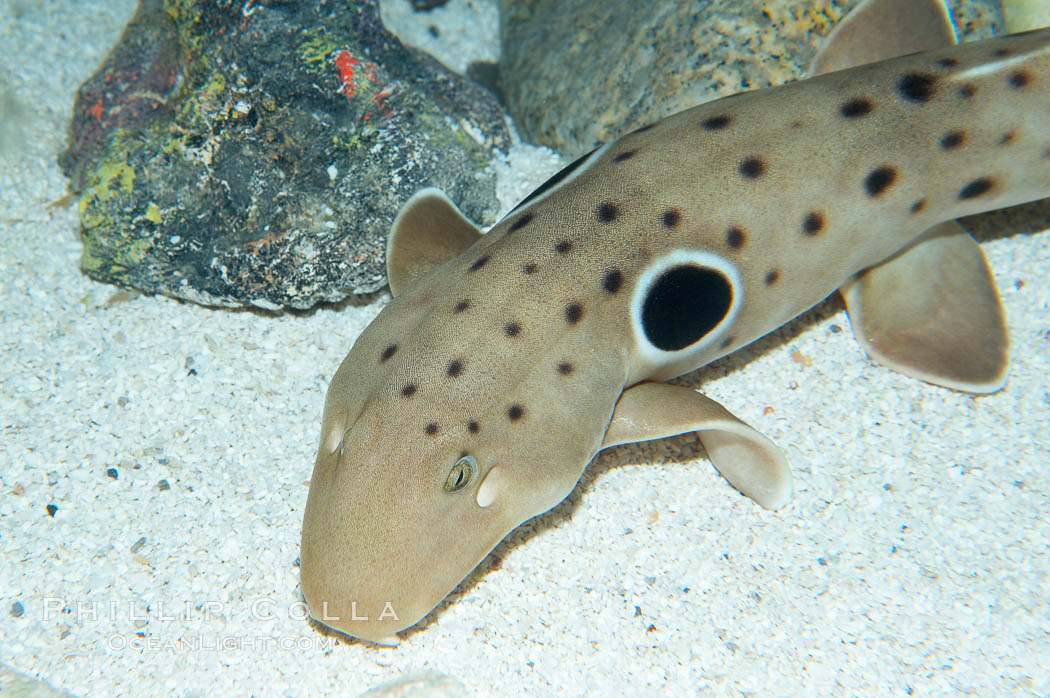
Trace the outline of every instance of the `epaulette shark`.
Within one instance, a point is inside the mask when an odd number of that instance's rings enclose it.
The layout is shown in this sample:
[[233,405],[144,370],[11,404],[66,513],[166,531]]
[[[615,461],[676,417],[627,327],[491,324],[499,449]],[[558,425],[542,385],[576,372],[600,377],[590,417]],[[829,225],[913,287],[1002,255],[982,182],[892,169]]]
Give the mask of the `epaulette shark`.
[[644,126],[579,158],[536,190],[485,235],[438,189],[420,190],[400,210],[388,238],[387,263],[392,300],[358,338],[329,385],[302,531],[301,586],[313,618],[348,635],[384,644],[428,614],[514,527],[562,502],[601,448],[695,431],[714,465],[734,487],[768,509],[783,506],[793,489],[789,466],[775,444],[719,404],[692,389],[661,382],[704,365],[765,335],[840,290],[855,334],[869,356],[907,375],[961,391],[989,394],[1005,385],[1009,344],[996,285],[980,246],[954,219],[1050,196],[1050,29],[958,45],[949,10],[942,0],[863,0],[825,39],[806,80],[717,99]]

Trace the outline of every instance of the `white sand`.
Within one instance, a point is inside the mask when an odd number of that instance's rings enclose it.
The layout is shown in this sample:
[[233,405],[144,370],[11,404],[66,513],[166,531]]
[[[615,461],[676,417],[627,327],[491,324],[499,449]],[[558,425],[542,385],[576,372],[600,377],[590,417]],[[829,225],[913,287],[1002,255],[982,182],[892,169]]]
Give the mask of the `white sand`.
[[[12,1],[0,6],[0,188],[0,341],[3,345],[0,465],[0,662],[76,695],[350,695],[409,674],[433,670],[459,679],[471,695],[841,695],[1050,694],[1050,450],[1046,433],[1050,420],[1050,235],[1016,235],[984,244],[1002,290],[1013,338],[1011,380],[1004,392],[978,399],[904,378],[867,361],[851,337],[840,303],[833,300],[743,352],[688,378],[780,444],[794,465],[797,489],[791,504],[777,513],[762,511],[719,478],[688,437],[614,450],[598,459],[568,502],[522,527],[496,549],[503,566],[488,563],[397,650],[334,644],[297,617],[299,532],[326,383],[353,340],[385,301],[278,316],[208,309],[156,296],[129,299],[79,273],[76,210],[45,206],[66,192],[54,155],[63,147],[75,87],[96,67],[133,10],[133,1],[101,3]],[[510,168],[530,171],[532,183],[558,167],[556,158],[535,154]],[[1001,216],[984,222],[1026,232],[1032,223]],[[529,188],[528,180],[503,186],[508,203]]]

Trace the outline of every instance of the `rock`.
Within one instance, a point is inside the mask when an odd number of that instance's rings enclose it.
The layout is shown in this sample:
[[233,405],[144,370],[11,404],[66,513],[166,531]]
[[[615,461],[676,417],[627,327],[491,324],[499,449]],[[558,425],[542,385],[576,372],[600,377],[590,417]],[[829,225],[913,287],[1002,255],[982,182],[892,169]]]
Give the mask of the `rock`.
[[1021,32],[1050,26],[1050,8],[1045,0],[1002,0],[1002,6],[1007,30],[1011,32]]
[[[550,147],[571,158],[644,125],[713,98],[802,78],[821,38],[858,0],[715,0],[640,2],[633,0],[500,0],[502,53],[500,76],[504,100],[524,140]],[[1002,23],[995,0],[956,0],[951,3],[965,39],[990,37]]]
[[80,88],[74,109],[70,147],[59,159],[79,194],[84,271],[96,279],[212,305],[302,308],[376,290],[385,283],[384,254],[386,232],[401,203],[423,186],[442,186],[468,215],[487,222],[496,214],[495,175],[487,167],[494,152],[510,145],[502,112],[490,93],[449,71],[427,55],[402,45],[381,23],[375,0],[296,2],[215,3],[208,0],[141,0],[136,14],[98,72]]
[[413,8],[418,11],[424,11],[433,9],[445,5],[449,0],[411,0]]
[[470,695],[465,686],[457,680],[434,671],[426,671],[415,674],[411,674],[402,678],[379,685],[361,694],[358,698],[465,698]]
[[17,671],[6,665],[0,663],[0,697],[5,698],[61,698],[70,695],[59,691],[44,682]]

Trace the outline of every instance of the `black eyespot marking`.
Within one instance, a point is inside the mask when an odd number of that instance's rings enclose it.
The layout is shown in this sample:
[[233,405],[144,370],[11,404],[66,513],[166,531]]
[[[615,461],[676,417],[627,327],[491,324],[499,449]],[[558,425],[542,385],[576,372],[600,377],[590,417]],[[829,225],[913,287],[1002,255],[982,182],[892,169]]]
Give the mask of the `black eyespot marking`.
[[567,362],[562,362],[557,365],[557,372],[562,375],[568,375],[572,373],[574,369],[571,363]]
[[779,271],[775,269],[768,271],[764,279],[766,286],[772,286],[778,281],[779,277]]
[[412,397],[417,391],[417,386],[411,383],[404,386],[401,391],[401,395],[406,398]]
[[753,179],[760,177],[765,172],[765,164],[759,157],[749,157],[741,162],[739,166],[739,170],[742,176],[746,178]]
[[619,154],[614,157],[613,160],[615,162],[621,162],[628,159],[632,157],[636,154],[637,150],[630,150]]
[[479,258],[470,266],[469,271],[472,272],[479,270],[481,268],[489,261],[490,257],[486,255]]
[[994,186],[994,182],[991,178],[985,177],[981,177],[970,182],[961,189],[959,195],[959,199],[963,200],[977,197],[986,193]]
[[958,63],[958,59],[951,57],[947,57],[938,60],[937,62],[940,66],[948,68],[956,66]]
[[431,422],[426,425],[425,430],[426,435],[431,436],[436,435],[439,430],[439,425],[435,422]]
[[456,303],[452,311],[456,314],[462,313],[470,307],[470,300],[465,299]]
[[524,414],[525,408],[519,404],[514,404],[509,407],[507,411],[508,419],[513,422],[516,422],[520,420]]
[[702,122],[702,127],[707,130],[721,130],[727,127],[731,122],[731,117],[727,115],[718,115],[720,116],[710,117]]
[[521,229],[533,220],[534,215],[530,212],[524,214],[520,217],[509,227],[508,232],[514,232]]
[[610,202],[604,202],[597,208],[597,217],[600,222],[609,223],[615,220],[619,213],[618,207],[614,204]]
[[904,98],[913,102],[926,102],[932,97],[936,90],[936,77],[920,73],[910,73],[903,76],[898,84],[899,91]]
[[720,344],[720,349],[723,350],[727,348],[734,343],[736,339],[735,336],[731,336],[723,340]]
[[523,272],[527,275],[533,275],[537,270],[537,265],[533,263],[528,263],[530,264],[525,264],[522,268]]
[[943,149],[952,149],[961,145],[965,139],[965,135],[964,131],[954,130],[945,134],[941,139],[940,144]]
[[473,434],[477,434],[480,430],[480,424],[475,420],[470,420],[467,425],[468,431]]
[[1012,73],[1009,77],[1009,84],[1015,88],[1022,88],[1028,85],[1031,81],[1031,75],[1028,71],[1020,70]]
[[925,208],[927,201],[925,197],[918,200],[911,206],[910,213],[915,214],[921,212]]
[[456,359],[450,362],[446,370],[447,377],[457,377],[461,375],[464,369],[464,362],[460,359]]
[[999,145],[1007,145],[1015,139],[1016,135],[1016,131],[1010,131],[1005,133],[1001,136],[999,141]]
[[849,100],[840,106],[840,111],[843,116],[847,118],[857,118],[862,117],[868,114],[873,110],[874,106],[870,100],[866,98],[860,97]]
[[510,322],[505,325],[504,331],[506,335],[510,337],[518,337],[521,331],[521,325],[517,322]]
[[884,191],[892,185],[896,178],[897,173],[894,168],[887,166],[883,166],[872,171],[864,180],[864,186],[869,196],[874,197],[881,195]]
[[566,321],[571,325],[575,325],[582,319],[583,313],[583,305],[577,302],[573,302],[565,307],[564,313]]
[[571,241],[564,240],[556,243],[555,250],[560,254],[565,254],[572,250],[573,245]]
[[623,277],[622,273],[617,269],[612,269],[606,273],[603,279],[602,286],[607,293],[614,294],[622,287]]
[[681,212],[677,209],[669,209],[663,214],[662,219],[663,225],[668,228],[673,228],[677,226],[681,219]]
[[726,244],[732,249],[740,249],[745,243],[746,239],[746,235],[741,228],[734,226],[729,229],[726,233]]
[[717,270],[692,264],[683,264],[667,269],[654,281],[642,303],[641,324],[647,339],[656,347],[665,351],[679,351],[697,342],[711,331],[726,317],[732,304],[733,290],[729,280]]
[[380,363],[385,362],[391,358],[396,352],[398,348],[398,344],[391,344],[384,349],[381,354]]
[[1000,48],[993,52],[993,56],[998,57],[1005,57],[1010,55],[1010,51],[1004,48]]
[[824,228],[825,220],[822,212],[814,211],[807,214],[803,221],[803,231],[806,235],[815,236]]

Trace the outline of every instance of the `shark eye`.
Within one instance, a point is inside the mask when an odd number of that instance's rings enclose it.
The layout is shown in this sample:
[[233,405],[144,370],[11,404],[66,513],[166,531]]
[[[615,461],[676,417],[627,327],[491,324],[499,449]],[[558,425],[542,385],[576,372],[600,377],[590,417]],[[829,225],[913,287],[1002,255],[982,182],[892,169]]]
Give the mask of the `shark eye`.
[[451,469],[444,485],[445,492],[456,492],[462,490],[471,480],[474,472],[477,468],[477,463],[475,457],[468,455],[463,455]]

